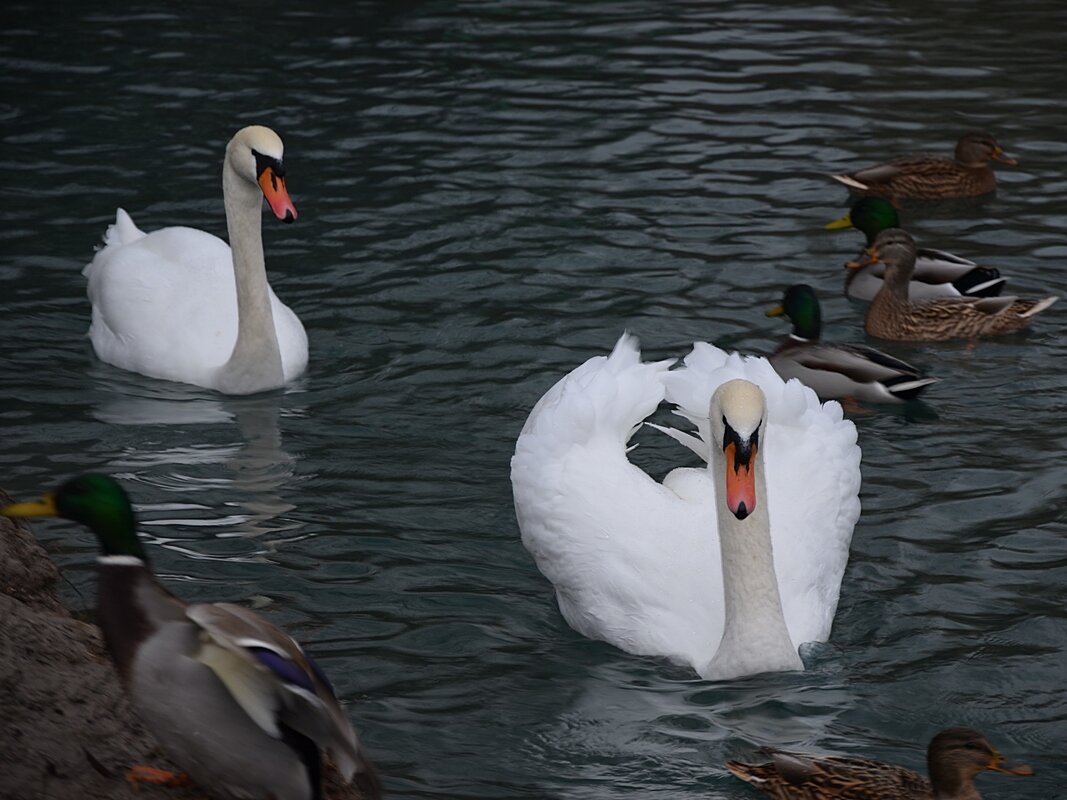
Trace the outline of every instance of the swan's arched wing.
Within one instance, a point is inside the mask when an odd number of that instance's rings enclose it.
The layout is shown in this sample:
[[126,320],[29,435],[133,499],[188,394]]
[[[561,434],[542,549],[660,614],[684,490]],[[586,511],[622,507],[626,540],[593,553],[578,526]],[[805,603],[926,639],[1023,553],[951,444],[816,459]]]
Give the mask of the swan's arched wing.
[[814,392],[795,380],[784,383],[765,358],[727,355],[707,343],[698,343],[684,361],[684,367],[665,375],[666,399],[678,406],[677,412],[697,426],[705,460],[710,454],[709,400],[716,387],[728,380],[742,377],[760,386],[768,404],[764,459],[774,557],[785,618],[794,644],[827,640],[836,608],[854,526],[859,516],[860,455],[854,423],[844,419],[840,405],[833,400],[821,405]]
[[709,503],[688,502],[626,460],[626,445],[632,433],[663,399],[662,379],[671,362],[641,364],[636,339],[624,334],[609,357],[593,357],[554,385],[534,407],[520,435],[511,464],[515,507],[523,542],[555,589],[561,612],[572,627],[587,637],[604,640],[632,653],[662,655],[698,668],[708,662],[722,634],[722,607],[716,522]]

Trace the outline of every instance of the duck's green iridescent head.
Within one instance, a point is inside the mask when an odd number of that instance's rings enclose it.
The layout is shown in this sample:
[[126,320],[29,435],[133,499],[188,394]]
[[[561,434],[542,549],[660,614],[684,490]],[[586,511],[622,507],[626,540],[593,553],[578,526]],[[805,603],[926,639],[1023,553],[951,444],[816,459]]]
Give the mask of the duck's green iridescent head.
[[55,490],[37,501],[13,504],[0,508],[0,515],[15,518],[24,518],[58,516],[85,524],[96,534],[104,555],[126,555],[145,560],[144,552],[137,535],[135,516],[127,494],[115,480],[106,475],[89,473],[70,479]]
[[853,227],[863,232],[867,238],[867,245],[871,246],[877,236],[882,230],[899,227],[899,217],[896,209],[890,201],[880,197],[868,196],[860,199],[852,206],[850,212],[844,217],[826,225],[826,229],[836,229]]
[[784,293],[782,303],[766,312],[768,316],[776,316],[785,315],[794,323],[793,335],[802,339],[814,341],[818,340],[821,332],[821,318],[820,309],[817,297],[813,288],[806,284],[799,284],[789,287]]

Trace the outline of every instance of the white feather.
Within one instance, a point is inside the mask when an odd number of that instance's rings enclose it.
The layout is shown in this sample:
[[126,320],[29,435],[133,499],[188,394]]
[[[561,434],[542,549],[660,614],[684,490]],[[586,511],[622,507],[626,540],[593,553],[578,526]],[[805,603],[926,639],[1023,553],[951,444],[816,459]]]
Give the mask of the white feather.
[[814,393],[795,380],[784,384],[765,359],[730,355],[705,343],[696,344],[680,369],[668,371],[670,362],[642,363],[636,341],[625,333],[610,356],[592,358],[555,384],[534,407],[517,442],[511,468],[514,500],[523,542],[555,589],[561,612],[574,630],[636,654],[665,656],[700,671],[710,662],[722,636],[724,616],[714,485],[708,468],[674,470],[660,484],[626,459],[626,444],[633,430],[665,399],[698,428],[697,436],[676,431],[670,434],[707,460],[711,449],[708,401],[717,386],[733,378],[746,378],[763,389],[768,407],[764,450],[771,535],[784,614],[793,645],[829,638],[854,524],[859,516],[860,455],[853,423],[844,420],[839,403],[820,404]]

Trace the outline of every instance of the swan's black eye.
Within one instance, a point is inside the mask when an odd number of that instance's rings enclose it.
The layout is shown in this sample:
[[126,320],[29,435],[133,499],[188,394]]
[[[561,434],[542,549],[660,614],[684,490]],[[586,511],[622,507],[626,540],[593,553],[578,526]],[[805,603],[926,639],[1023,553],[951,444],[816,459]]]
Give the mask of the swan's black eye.
[[253,149],[251,150],[256,162],[256,172],[257,178],[262,175],[265,170],[270,168],[276,178],[284,178],[285,174],[284,166],[280,160],[269,156],[266,156]]

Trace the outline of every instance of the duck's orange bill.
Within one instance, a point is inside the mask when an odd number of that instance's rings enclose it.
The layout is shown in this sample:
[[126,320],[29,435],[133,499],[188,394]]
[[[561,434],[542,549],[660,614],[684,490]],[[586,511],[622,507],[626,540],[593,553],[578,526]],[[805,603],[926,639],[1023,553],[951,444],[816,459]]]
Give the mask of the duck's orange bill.
[[739,465],[735,463],[736,445],[732,442],[725,447],[726,473],[726,502],[729,509],[734,515],[742,519],[752,513],[756,504],[756,494],[753,467],[756,456],[756,446],[753,445],[751,454],[747,464]]
[[999,753],[995,753],[986,766],[987,769],[1010,775],[1021,776],[1029,776],[1033,774],[1033,770],[1030,766],[1026,765],[1009,766],[1003,763],[1003,758]]
[[861,268],[879,262],[878,253],[872,248],[864,251],[864,253],[856,259],[845,262],[846,268],[853,269]]
[[1004,164],[1014,166],[1018,165],[1018,161],[1005,155],[1002,149],[998,148],[993,153],[992,158],[997,161]]
[[298,215],[287,191],[284,177],[279,177],[271,167],[266,167],[260,174],[258,181],[262,191],[272,211],[278,219],[288,223],[294,221]]

